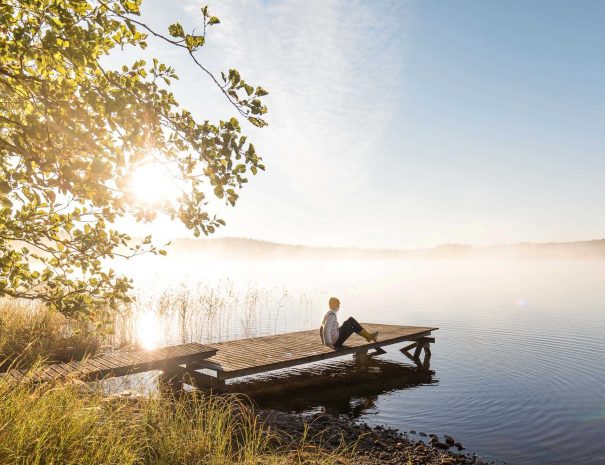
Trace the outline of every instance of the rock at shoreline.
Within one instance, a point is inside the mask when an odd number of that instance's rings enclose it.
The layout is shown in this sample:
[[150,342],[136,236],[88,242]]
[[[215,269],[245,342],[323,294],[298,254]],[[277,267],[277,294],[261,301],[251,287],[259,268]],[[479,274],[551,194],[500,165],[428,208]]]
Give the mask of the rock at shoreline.
[[[306,440],[330,451],[353,446],[350,459],[351,465],[423,465],[442,464],[475,465],[479,464],[477,456],[451,452],[449,443],[454,439],[450,436],[445,436],[445,442],[441,442],[436,435],[431,434],[430,445],[420,441],[413,441],[405,435],[394,429],[381,426],[373,428],[364,423],[358,424],[346,417],[334,417],[318,413],[313,415],[299,415],[270,410],[261,410],[259,416],[265,426],[278,436],[284,445],[290,444],[294,447],[299,446],[305,434],[305,425],[307,425]],[[421,432],[418,436],[428,436]]]

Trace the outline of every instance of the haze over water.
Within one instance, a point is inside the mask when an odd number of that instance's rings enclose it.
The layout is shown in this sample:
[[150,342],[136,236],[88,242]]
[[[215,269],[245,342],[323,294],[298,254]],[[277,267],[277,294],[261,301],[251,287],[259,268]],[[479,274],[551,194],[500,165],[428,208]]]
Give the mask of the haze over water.
[[[316,328],[330,296],[337,295],[341,300],[340,322],[352,315],[361,321],[409,325],[438,326],[431,367],[435,372],[432,383],[401,389],[387,389],[371,399],[353,395],[349,385],[339,404],[357,403],[356,409],[343,407],[341,412],[357,416],[359,420],[425,433],[451,434],[469,450],[489,458],[515,464],[602,464],[605,460],[602,434],[605,429],[605,320],[605,261],[505,260],[341,260],[331,259],[221,260],[193,254],[187,259],[166,258],[158,274],[157,261],[134,272],[141,292],[140,305],[150,312],[157,306],[165,289],[190,289],[188,311],[195,314],[208,306],[208,299],[196,306],[195,289],[202,285],[201,294],[213,294],[216,302],[222,299],[222,313],[207,319],[190,316],[178,325],[175,319],[163,319],[158,343],[218,340]],[[304,399],[304,393],[293,393],[305,410],[335,410],[335,406]],[[391,345],[381,359],[403,364],[410,363]],[[164,306],[175,309],[183,302],[164,293]]]

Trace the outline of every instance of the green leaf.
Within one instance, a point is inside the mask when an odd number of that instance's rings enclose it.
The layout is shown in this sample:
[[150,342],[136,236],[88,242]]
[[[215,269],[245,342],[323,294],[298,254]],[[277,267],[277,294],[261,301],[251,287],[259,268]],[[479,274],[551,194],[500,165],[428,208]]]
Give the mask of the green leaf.
[[209,19],[208,23],[209,25],[213,25],[221,23],[220,22],[220,21],[217,17],[213,16]]
[[249,121],[255,126],[261,128],[267,126],[267,123],[263,120],[259,118],[255,117],[248,117],[248,121]]
[[187,35],[185,39],[187,47],[192,50],[202,46],[204,45],[205,40],[204,36],[199,36]]
[[174,37],[182,38],[186,35],[183,28],[179,23],[175,23],[170,25],[168,29],[171,36]]
[[137,2],[133,1],[125,1],[123,4],[125,8],[129,13],[140,14],[139,6]]
[[241,78],[240,73],[235,69],[230,69],[229,72],[229,79],[232,83],[232,85],[236,85],[240,82]]

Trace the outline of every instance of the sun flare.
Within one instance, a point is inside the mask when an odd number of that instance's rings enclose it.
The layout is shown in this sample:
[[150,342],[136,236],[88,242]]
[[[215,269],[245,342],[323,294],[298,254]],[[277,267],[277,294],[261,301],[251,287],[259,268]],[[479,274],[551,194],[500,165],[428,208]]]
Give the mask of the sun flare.
[[138,344],[143,348],[149,350],[155,349],[159,346],[160,338],[160,333],[161,327],[160,322],[155,313],[149,312],[142,312],[137,317],[135,322],[136,328],[136,336]]
[[139,201],[146,203],[153,204],[177,198],[181,192],[174,178],[168,170],[163,166],[159,164],[146,164],[136,169],[132,176],[130,184],[130,189]]

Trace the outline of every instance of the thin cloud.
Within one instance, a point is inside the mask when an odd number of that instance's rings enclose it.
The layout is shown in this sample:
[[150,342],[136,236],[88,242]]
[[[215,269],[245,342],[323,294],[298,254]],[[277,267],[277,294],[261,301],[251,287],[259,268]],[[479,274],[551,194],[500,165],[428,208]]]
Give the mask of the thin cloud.
[[[221,26],[212,30],[212,49],[217,50],[225,67],[235,64],[251,82],[258,82],[270,90],[270,127],[254,137],[262,148],[272,175],[287,180],[288,189],[311,204],[328,200],[334,183],[348,187],[339,189],[343,200],[350,191],[359,189],[364,182],[364,167],[372,158],[371,146],[381,134],[385,125],[398,106],[396,96],[401,80],[406,4],[401,2],[382,2],[378,5],[372,2],[318,1],[291,1],[267,2],[259,0],[233,0],[209,5],[221,20]],[[199,14],[199,3],[192,1],[185,7],[193,14]]]

